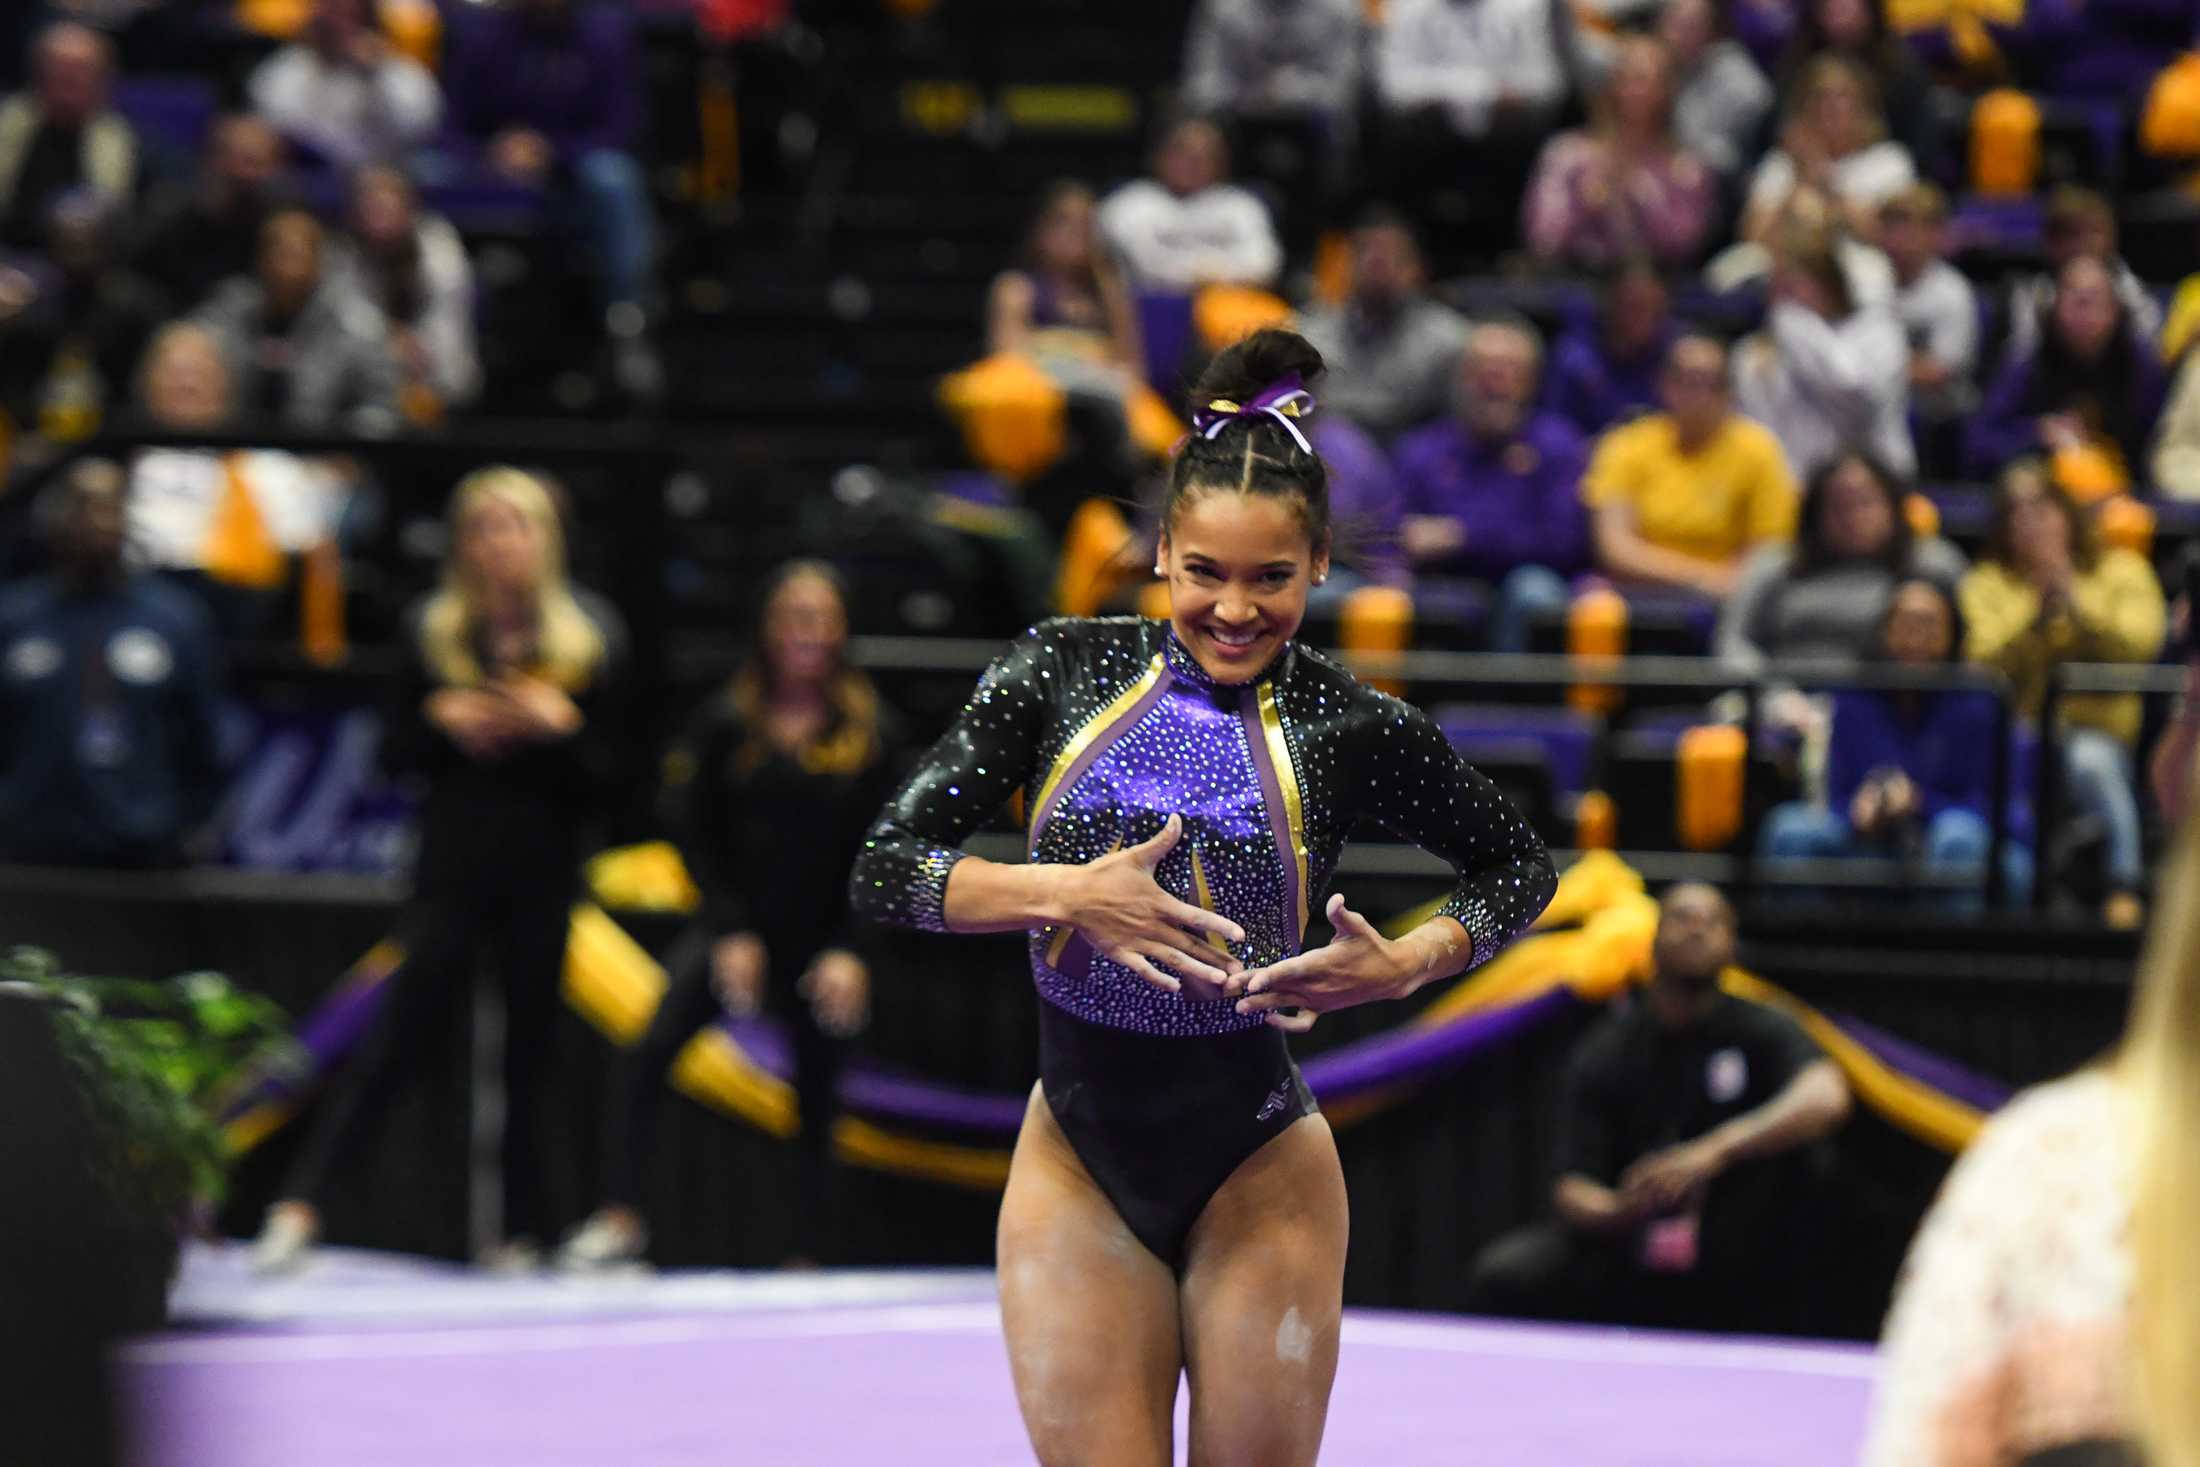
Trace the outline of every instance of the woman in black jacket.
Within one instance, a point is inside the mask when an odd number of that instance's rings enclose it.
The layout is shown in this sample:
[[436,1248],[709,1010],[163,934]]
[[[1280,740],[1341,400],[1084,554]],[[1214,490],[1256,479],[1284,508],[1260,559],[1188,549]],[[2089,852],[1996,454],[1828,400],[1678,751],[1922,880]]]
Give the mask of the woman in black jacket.
[[824,1258],[835,1251],[830,1166],[837,1087],[847,1040],[863,1026],[868,1010],[869,968],[847,898],[846,883],[868,824],[896,778],[894,720],[865,676],[845,663],[846,599],[839,577],[820,561],[797,561],[782,568],[768,584],[749,657],[730,685],[708,701],[667,763],[664,817],[701,892],[700,921],[669,958],[670,983],[647,1033],[621,1066],[610,1115],[606,1201],[560,1250],[563,1265],[584,1271],[638,1258],[647,1246],[642,1177],[667,1070],[690,1039],[723,1011],[742,1017],[768,1010],[792,1029],[801,1135],[799,1254]]
[[410,618],[412,654],[387,726],[385,760],[426,780],[412,896],[403,921],[404,963],[387,983],[373,1027],[344,1080],[318,1111],[290,1176],[285,1199],[270,1209],[255,1261],[271,1272],[295,1264],[319,1236],[318,1198],[333,1167],[358,1154],[420,1053],[419,1034],[444,1014],[449,985],[470,979],[485,949],[494,959],[505,1005],[503,1179],[502,1262],[520,1262],[545,1228],[537,1103],[564,964],[568,926],[587,836],[612,768],[611,716],[625,659],[622,623],[607,604],[568,587],[556,502],[543,482],[514,468],[487,468],[468,477],[455,492],[443,585]]

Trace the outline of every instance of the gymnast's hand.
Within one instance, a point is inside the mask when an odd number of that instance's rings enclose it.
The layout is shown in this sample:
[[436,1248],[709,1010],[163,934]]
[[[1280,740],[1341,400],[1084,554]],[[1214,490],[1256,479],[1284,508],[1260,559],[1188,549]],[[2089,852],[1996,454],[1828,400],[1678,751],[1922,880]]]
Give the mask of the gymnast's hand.
[[1378,1000],[1403,996],[1415,987],[1416,968],[1400,944],[1388,940],[1363,916],[1349,909],[1341,892],[1330,896],[1325,913],[1335,933],[1328,944],[1279,961],[1228,985],[1226,993],[1243,992],[1236,1009],[1243,1014],[1264,1013],[1269,1024],[1293,1033],[1311,1029],[1315,1015]]
[[1155,871],[1182,836],[1182,817],[1172,814],[1160,833],[1144,843],[1111,853],[1085,866],[1064,868],[1066,921],[1100,954],[1169,993],[1183,990],[1180,976],[1195,980],[1194,998],[1217,998],[1229,976],[1244,969],[1240,960],[1219,952],[1205,940],[1210,933],[1230,942],[1244,942],[1243,930],[1223,916],[1175,898],[1156,882]]

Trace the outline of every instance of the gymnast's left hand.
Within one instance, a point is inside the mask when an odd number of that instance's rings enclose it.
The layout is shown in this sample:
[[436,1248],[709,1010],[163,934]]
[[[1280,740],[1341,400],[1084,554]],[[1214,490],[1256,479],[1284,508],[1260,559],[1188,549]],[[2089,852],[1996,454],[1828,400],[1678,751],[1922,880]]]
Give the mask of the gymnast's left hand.
[[1385,938],[1364,916],[1349,909],[1341,892],[1331,896],[1325,912],[1334,932],[1330,943],[1233,979],[1230,988],[1243,988],[1237,1012],[1266,1014],[1268,1023],[1291,1033],[1310,1029],[1317,1014],[1400,996],[1412,990],[1414,973],[1399,945]]

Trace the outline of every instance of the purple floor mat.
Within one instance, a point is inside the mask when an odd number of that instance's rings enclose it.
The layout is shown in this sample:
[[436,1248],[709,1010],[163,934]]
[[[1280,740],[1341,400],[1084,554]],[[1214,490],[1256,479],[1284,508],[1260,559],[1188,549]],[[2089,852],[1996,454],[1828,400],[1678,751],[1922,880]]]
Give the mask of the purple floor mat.
[[[170,1336],[133,1346],[124,1368],[136,1409],[139,1467],[593,1467],[597,1464],[917,1467],[1028,1463],[991,1299],[967,1282],[944,1297],[898,1304],[657,1312],[547,1320],[515,1315],[490,1323],[319,1325],[298,1316],[268,1327]],[[1429,1316],[1349,1315],[1323,1461],[1405,1467],[1482,1463],[1519,1467],[1844,1467],[1857,1459],[1868,1400],[1871,1355],[1855,1348],[1499,1325]]]

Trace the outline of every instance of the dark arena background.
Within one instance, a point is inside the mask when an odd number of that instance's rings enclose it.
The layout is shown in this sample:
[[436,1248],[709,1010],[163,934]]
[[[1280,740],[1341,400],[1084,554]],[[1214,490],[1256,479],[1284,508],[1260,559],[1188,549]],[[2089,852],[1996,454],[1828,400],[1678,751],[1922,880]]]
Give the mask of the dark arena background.
[[[1191,387],[1214,356],[1262,327],[1299,329],[1327,358],[1309,433],[1329,469],[1334,563],[1297,636],[1425,713],[1548,844],[1561,886],[1545,921],[1484,970],[1328,1016],[1291,1046],[1335,1131],[1352,1204],[1342,1354],[1323,1461],[1829,1465],[1864,1453],[1880,1338],[1905,1255],[1953,1162],[2008,1100],[2115,1051],[2172,840],[2200,520],[2194,5],[1733,0],[21,0],[0,25],[0,1094],[0,1463],[1028,1462],[991,1274],[1006,1162],[1039,1065],[1039,1005],[1024,937],[889,933],[847,917],[842,882],[864,824],[1014,636],[1049,615],[1169,615],[1154,569],[1171,457],[1208,405]],[[1503,1252],[1583,1167],[1584,1040],[1667,982],[1656,899],[1696,882],[1732,902],[1731,1002],[1770,1010],[1841,1075],[1845,1117],[1748,1161],[1779,1194],[1721,1232],[1718,1176],[1644,1229],[1690,1228],[1680,1260],[1625,1232],[1615,1285],[1535,1300],[1493,1284]],[[1641,1062],[1597,1102],[1665,1126],[1597,1176],[1739,1121],[1732,1050]],[[1447,865],[1367,821],[1332,884],[1395,938],[1450,891]],[[793,944],[861,956],[839,1016]],[[1021,799],[969,849],[1024,860]],[[790,583],[833,603],[791,632],[777,620]],[[743,980],[726,941],[759,931],[773,952]],[[1751,1262],[1742,1309],[1719,1253]]]

